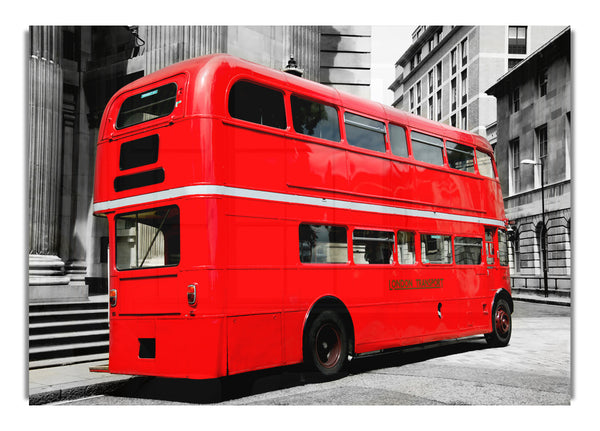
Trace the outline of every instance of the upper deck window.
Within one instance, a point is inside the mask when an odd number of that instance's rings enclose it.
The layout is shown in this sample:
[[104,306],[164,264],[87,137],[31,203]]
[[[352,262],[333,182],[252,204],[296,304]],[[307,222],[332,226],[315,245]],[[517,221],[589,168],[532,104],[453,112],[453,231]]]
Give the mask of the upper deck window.
[[408,157],[407,143],[406,132],[404,128],[390,124],[389,126],[390,140],[391,150],[393,154],[402,157]]
[[116,129],[121,129],[169,115],[174,110],[176,101],[177,87],[176,83],[170,83],[159,87],[127,98],[123,103],[120,109],[116,124]]
[[230,90],[228,111],[232,117],[254,123],[281,129],[286,129],[285,109],[283,95],[281,92],[245,81],[237,81]]
[[479,173],[484,176],[491,178],[495,178],[495,176],[492,159],[490,155],[480,151],[476,151],[478,168],[479,168]]
[[450,167],[456,169],[473,173],[475,172],[474,165],[474,151],[471,147],[453,142],[447,140],[446,146],[448,161]]
[[385,137],[386,131],[384,123],[354,114],[346,112],[344,117],[346,129],[346,137],[349,144],[354,146],[380,152],[385,152]]
[[340,135],[338,117],[336,109],[330,106],[311,101],[295,96],[291,96],[291,104],[294,130],[299,133],[324,139],[337,142],[340,142]]
[[414,131],[411,132],[411,136],[413,155],[415,159],[421,161],[441,166],[444,164],[443,157],[443,140],[439,138]]

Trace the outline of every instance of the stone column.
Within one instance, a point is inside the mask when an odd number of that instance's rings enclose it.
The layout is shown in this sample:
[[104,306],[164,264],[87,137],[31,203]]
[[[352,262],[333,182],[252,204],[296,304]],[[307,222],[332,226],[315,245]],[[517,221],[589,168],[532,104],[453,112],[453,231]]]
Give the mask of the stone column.
[[172,64],[185,60],[208,54],[226,52],[227,29],[225,26],[141,26],[138,33],[145,42],[146,75]]
[[29,293],[30,301],[43,301],[55,298],[54,291],[60,291],[70,282],[64,271],[64,262],[58,257],[59,245],[59,224],[62,139],[62,105],[63,75],[59,64],[61,45],[61,28],[49,26],[30,27],[30,52],[28,74],[28,160]]

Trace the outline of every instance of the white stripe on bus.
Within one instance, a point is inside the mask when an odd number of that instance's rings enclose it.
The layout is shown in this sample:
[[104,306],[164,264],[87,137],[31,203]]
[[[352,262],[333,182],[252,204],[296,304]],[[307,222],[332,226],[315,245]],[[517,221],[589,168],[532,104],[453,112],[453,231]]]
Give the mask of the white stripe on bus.
[[322,207],[396,215],[453,221],[477,223],[505,227],[502,220],[440,212],[397,207],[332,199],[248,189],[216,185],[195,185],[172,189],[97,203],[93,205],[94,212],[113,210],[126,206],[143,204],[162,200],[200,195],[213,195],[265,200],[274,202],[318,206]]

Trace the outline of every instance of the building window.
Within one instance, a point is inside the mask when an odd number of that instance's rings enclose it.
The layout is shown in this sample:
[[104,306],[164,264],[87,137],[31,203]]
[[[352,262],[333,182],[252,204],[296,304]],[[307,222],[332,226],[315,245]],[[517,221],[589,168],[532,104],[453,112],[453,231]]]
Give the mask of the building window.
[[437,83],[437,87],[440,87],[442,83],[442,64],[440,61],[436,66],[436,73]]
[[547,93],[548,75],[548,71],[549,70],[545,69],[540,74],[538,78],[539,95],[542,97],[546,95]]
[[428,83],[429,93],[431,94],[433,93],[434,73],[433,69],[428,72]]
[[347,250],[347,237],[346,228],[338,226],[315,225],[307,224],[299,224],[299,248],[300,262],[305,263],[347,263],[348,259]]
[[461,104],[463,104],[467,102],[467,92],[468,88],[467,81],[467,72],[465,69],[461,74]]
[[457,69],[457,49],[455,48],[453,49],[452,49],[450,54],[451,62],[451,72],[452,74],[456,73]]
[[509,26],[508,31],[508,54],[526,54],[527,40],[527,27],[523,26]]
[[520,92],[519,87],[516,87],[511,94],[511,104],[512,112],[515,113],[519,111],[520,109]]
[[457,82],[456,78],[453,78],[451,82],[451,110],[454,111],[457,107]]
[[544,125],[537,128],[536,132],[538,147],[538,155],[540,159],[547,157],[547,125]]
[[430,97],[428,103],[428,118],[433,120],[434,118],[434,101],[433,97]]
[[388,232],[365,230],[357,230],[353,231],[353,253],[354,263],[359,264],[393,264],[393,256],[394,236],[393,232]]
[[461,111],[461,119],[460,117],[461,124],[461,128],[464,130],[468,130],[467,113],[467,109],[465,108],[464,107]]
[[509,175],[510,175],[509,179],[510,189],[509,193],[513,194],[520,191],[520,143],[519,138],[515,138],[509,142]]
[[410,110],[413,110],[414,108],[414,90],[412,87],[409,91],[409,100]]
[[421,89],[421,83],[420,81],[416,83],[416,101],[417,105],[421,103],[421,94],[422,96]]
[[451,126],[456,127],[457,127],[457,121],[456,114],[452,115],[450,120],[451,120],[450,122]]
[[508,69],[510,70],[513,68],[522,61],[522,59],[518,59],[510,58],[508,60]]
[[467,39],[465,39],[461,42],[460,46],[461,52],[461,67],[466,65],[468,60],[468,48]]
[[520,233],[518,229],[517,229],[514,234],[513,249],[513,255],[514,271],[518,273],[519,272],[521,271],[521,262],[520,239]]
[[539,265],[538,269],[541,273],[547,266],[546,256],[547,238],[547,232],[545,227],[543,223],[539,222],[536,226],[536,238],[537,254]]
[[442,93],[440,89],[436,94],[436,117],[437,121],[440,121],[442,116],[442,103],[441,101],[442,97]]

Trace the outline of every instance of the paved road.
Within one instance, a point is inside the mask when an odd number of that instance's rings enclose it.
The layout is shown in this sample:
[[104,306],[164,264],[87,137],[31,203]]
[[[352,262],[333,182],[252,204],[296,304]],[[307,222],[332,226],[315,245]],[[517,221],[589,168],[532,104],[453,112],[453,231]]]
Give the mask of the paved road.
[[400,352],[376,357],[357,359],[351,363],[349,375],[333,381],[323,381],[316,375],[304,372],[300,366],[280,368],[207,381],[196,381],[150,378],[135,378],[117,392],[104,396],[72,401],[68,404],[124,404],[143,405],[191,403],[235,405],[569,405],[571,397],[570,326],[570,307],[564,307],[517,302],[513,319],[513,334],[509,347],[489,349],[482,336],[407,349]]

